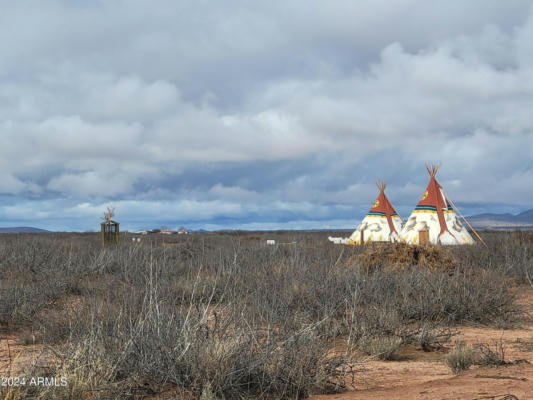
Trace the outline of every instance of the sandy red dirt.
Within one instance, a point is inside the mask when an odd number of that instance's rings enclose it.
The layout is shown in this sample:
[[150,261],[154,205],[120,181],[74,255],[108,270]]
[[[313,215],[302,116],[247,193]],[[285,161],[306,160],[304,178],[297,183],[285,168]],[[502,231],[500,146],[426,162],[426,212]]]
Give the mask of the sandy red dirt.
[[42,345],[32,343],[32,338],[31,334],[20,333],[16,334],[8,333],[6,327],[0,327],[0,376],[5,378],[18,376],[23,371],[27,371],[27,366],[38,366],[44,362],[43,349]]
[[[456,329],[460,332],[451,341],[461,340],[469,344],[485,343],[493,347],[501,341],[504,345],[506,361],[520,360],[517,364],[502,366],[497,368],[485,367],[473,367],[459,374],[453,374],[444,361],[445,356],[454,343],[449,344],[441,351],[428,353],[414,347],[402,349],[402,361],[375,361],[365,362],[363,370],[358,375],[351,391],[341,394],[313,396],[311,400],[357,400],[362,399],[412,400],[433,399],[465,400],[486,399],[503,400],[505,395],[511,394],[520,400],[533,399],[533,363],[533,335],[533,322],[527,322],[517,329],[504,330],[479,327],[460,326]],[[527,289],[521,294],[518,303],[522,305],[530,315],[533,315],[533,290]]]

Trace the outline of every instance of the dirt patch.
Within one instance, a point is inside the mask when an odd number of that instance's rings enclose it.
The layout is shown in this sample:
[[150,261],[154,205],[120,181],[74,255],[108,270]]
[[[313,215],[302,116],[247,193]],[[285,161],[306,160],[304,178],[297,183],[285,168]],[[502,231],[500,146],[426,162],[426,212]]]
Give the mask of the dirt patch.
[[17,376],[22,372],[27,370],[27,366],[38,366],[44,362],[45,356],[42,344],[33,343],[31,334],[23,332],[12,334],[8,334],[5,327],[0,327],[0,376],[5,377],[12,377]]
[[[454,339],[472,345],[484,344],[495,347],[501,344],[505,350],[505,359],[510,364],[494,368],[476,366],[457,375],[453,374],[444,361],[446,355],[454,345],[453,342],[437,352],[425,352],[414,346],[406,346],[402,348],[400,361],[370,361],[363,364],[351,391],[342,394],[313,396],[311,400],[333,400],[386,399],[395,400],[430,399],[469,400],[484,399],[503,400],[505,395],[511,394],[515,396],[507,399],[531,399],[533,390],[533,336],[533,323],[529,322],[520,328],[506,330],[481,327],[463,326],[458,327],[459,333]],[[529,289],[522,292],[517,302],[526,308],[526,311],[533,311],[533,290]]]
[[[533,388],[533,366],[516,365],[502,368],[496,370],[488,368],[467,371],[457,376],[443,375],[430,371],[425,368],[421,369],[415,367],[407,368],[396,376],[395,380],[383,382],[387,387],[378,387],[335,395],[314,396],[312,400],[361,400],[373,399],[420,400],[424,399],[471,400],[504,400],[506,395],[511,394],[515,396],[507,399],[531,399],[530,393]],[[424,373],[425,377],[413,376],[418,373]],[[419,381],[427,378],[426,382]]]
[[348,267],[358,266],[369,272],[373,271],[377,268],[384,268],[396,271],[402,271],[412,267],[424,267],[433,270],[442,270],[453,273],[457,263],[452,254],[445,248],[439,246],[421,245],[409,245],[401,243],[370,244],[361,254],[357,254],[351,257],[346,261],[345,266]]

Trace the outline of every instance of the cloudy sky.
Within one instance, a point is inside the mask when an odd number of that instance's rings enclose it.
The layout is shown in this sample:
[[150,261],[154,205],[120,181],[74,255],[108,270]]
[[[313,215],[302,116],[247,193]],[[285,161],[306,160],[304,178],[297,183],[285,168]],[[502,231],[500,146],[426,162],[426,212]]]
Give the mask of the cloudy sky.
[[54,230],[96,230],[105,207],[112,204],[124,229],[168,227],[270,229],[354,227],[377,196],[376,179],[388,181],[388,196],[404,218],[408,216],[427,184],[426,161],[442,164],[437,178],[465,215],[483,212],[520,212],[533,207],[533,8],[530,0],[435,0],[342,0],[224,1],[184,0],[84,0],[0,1],[0,226],[34,226]]

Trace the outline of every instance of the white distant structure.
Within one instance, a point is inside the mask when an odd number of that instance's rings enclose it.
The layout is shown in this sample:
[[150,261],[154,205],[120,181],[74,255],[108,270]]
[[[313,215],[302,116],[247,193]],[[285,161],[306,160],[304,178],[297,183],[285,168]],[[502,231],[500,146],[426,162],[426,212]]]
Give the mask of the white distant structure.
[[328,236],[328,240],[334,243],[335,244],[347,244],[349,239],[347,238],[338,237],[334,237]]
[[454,211],[453,204],[446,196],[442,188],[435,178],[438,168],[437,166],[426,166],[430,177],[430,181],[418,204],[415,208],[405,224],[399,234],[400,240],[409,244],[435,244],[450,245],[473,244],[475,243],[473,239],[467,230],[460,221]]
[[269,245],[275,245],[276,243],[276,241],[274,240],[266,240],[266,244]]
[[348,244],[359,245],[371,242],[396,242],[402,226],[402,220],[384,193],[387,184],[383,182],[376,182],[379,189],[379,194],[370,210],[362,221],[346,242]]
[[189,232],[185,227],[181,227],[177,230],[177,234],[189,234]]

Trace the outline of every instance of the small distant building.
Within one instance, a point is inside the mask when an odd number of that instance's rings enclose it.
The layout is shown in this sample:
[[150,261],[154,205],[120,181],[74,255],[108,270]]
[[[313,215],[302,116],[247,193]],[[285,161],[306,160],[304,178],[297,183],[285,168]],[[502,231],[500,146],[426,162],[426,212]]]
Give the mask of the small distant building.
[[347,244],[349,239],[347,238],[338,237],[334,237],[328,236],[328,240],[334,243],[335,244]]
[[275,245],[276,243],[276,241],[271,239],[267,239],[266,242],[267,245]]
[[189,232],[186,228],[182,227],[181,227],[177,230],[177,234],[189,234]]

